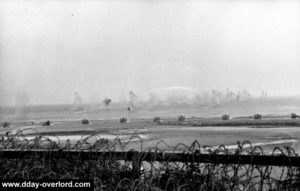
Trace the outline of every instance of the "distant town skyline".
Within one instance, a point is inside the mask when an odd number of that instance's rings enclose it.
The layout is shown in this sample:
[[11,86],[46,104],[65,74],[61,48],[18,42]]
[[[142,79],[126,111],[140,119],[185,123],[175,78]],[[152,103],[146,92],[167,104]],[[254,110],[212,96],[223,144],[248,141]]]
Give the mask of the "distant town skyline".
[[109,98],[113,101],[128,100],[129,90],[146,100],[152,92],[171,87],[186,87],[201,92],[208,92],[212,90],[224,91],[228,88],[234,92],[246,90],[257,97],[262,96],[262,91],[267,92],[268,96],[283,96],[300,95],[300,1],[253,1],[249,0],[243,1],[230,0],[226,1],[209,0],[197,1],[176,1],[167,0],[159,1],[143,0],[83,1],[79,0],[69,1],[17,1],[0,1],[0,105],[11,105],[18,104],[18,96],[26,95],[30,104],[73,104],[75,91],[79,94],[84,102],[93,102]]

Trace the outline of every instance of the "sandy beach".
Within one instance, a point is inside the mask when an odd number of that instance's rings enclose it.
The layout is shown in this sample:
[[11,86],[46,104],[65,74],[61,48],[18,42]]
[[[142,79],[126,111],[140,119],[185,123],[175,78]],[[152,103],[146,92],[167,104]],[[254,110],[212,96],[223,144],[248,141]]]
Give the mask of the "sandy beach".
[[[126,144],[126,149],[146,150],[155,147],[165,150],[171,150],[180,143],[189,146],[196,140],[203,146],[217,147],[222,144],[229,149],[233,149],[237,147],[237,142],[250,141],[255,146],[261,146],[267,154],[272,152],[273,148],[277,146],[281,147],[288,146],[293,147],[299,154],[300,150],[300,127],[296,127],[300,124],[300,119],[289,119],[286,117],[276,117],[272,116],[261,120],[256,120],[245,117],[240,117],[226,121],[223,121],[217,118],[187,118],[184,123],[179,123],[177,118],[164,118],[161,123],[157,123],[150,119],[136,119],[130,120],[126,123],[120,123],[119,120],[93,120],[87,125],[81,124],[81,121],[55,121],[51,122],[51,126],[42,126],[41,122],[33,123],[12,123],[10,128],[1,128],[0,132],[2,135],[9,131],[12,135],[21,132],[28,138],[33,138],[39,134],[54,141],[59,140],[60,143],[68,140],[72,143],[92,135],[95,136],[88,141],[95,141],[102,138],[112,140],[119,139]],[[182,150],[187,149],[183,146],[176,149]],[[249,145],[244,147],[250,147]]]

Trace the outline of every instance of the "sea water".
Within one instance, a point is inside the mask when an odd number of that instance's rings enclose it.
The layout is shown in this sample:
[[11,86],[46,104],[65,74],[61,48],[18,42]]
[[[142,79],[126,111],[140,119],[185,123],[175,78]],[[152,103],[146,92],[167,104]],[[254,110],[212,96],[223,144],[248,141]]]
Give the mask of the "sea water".
[[219,117],[224,114],[229,114],[231,118],[241,116],[252,116],[257,113],[264,115],[277,115],[290,116],[291,113],[296,113],[300,114],[300,96],[298,97],[274,98],[270,98],[266,100],[256,99],[246,101],[225,103],[218,105],[190,105],[158,106],[152,107],[148,105],[144,107],[143,106],[137,107],[130,111],[125,105],[117,105],[110,107],[105,107],[101,106],[95,109],[89,109],[91,108],[88,104],[85,110],[76,111],[72,110],[72,105],[44,105],[28,106],[23,108],[22,112],[16,112],[17,109],[13,107],[0,107],[0,121],[9,121],[13,122],[18,121],[35,121],[52,120],[59,121],[80,120],[84,118],[91,120],[103,120],[120,119],[122,116],[130,119],[151,118],[158,116],[162,118],[166,117],[176,117],[180,115],[183,115],[187,117]]

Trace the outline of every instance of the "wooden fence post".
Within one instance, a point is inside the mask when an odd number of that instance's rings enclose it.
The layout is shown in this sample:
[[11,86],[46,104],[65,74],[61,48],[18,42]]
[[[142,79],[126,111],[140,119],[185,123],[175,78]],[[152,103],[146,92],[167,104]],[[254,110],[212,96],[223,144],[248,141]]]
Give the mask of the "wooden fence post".
[[141,164],[141,159],[140,152],[136,151],[133,151],[132,154],[132,169],[133,177],[135,178],[139,178],[140,174]]

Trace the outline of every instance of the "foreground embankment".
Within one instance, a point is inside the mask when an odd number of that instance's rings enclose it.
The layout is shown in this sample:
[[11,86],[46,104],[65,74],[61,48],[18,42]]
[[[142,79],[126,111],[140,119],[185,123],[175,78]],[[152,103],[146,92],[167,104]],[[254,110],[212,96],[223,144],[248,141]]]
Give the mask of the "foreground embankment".
[[[38,136],[32,139],[28,139],[21,134],[12,135],[6,134],[0,142],[0,179],[4,180],[25,179],[39,180],[50,179],[76,179],[93,180],[95,190],[151,190],[155,191],[164,190],[230,190],[296,190],[299,186],[299,157],[289,148],[276,148],[272,155],[264,156],[261,148],[254,146],[249,142],[238,144],[236,149],[230,150],[221,145],[217,148],[201,146],[199,142],[195,141],[190,145],[186,145],[187,151],[183,151],[178,147],[174,147],[172,152],[163,152],[157,148],[153,150],[121,151],[127,143],[121,140],[108,140],[100,137],[93,143],[89,142],[89,137],[84,138],[73,145],[68,142],[60,143]],[[281,154],[276,154],[275,150],[280,150]]]

